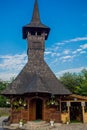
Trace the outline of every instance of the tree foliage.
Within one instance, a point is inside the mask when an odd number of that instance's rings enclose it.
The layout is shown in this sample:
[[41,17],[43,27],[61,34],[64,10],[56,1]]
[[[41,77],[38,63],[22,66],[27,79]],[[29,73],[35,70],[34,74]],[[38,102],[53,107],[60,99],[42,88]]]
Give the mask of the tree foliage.
[[[1,95],[0,96],[0,107],[7,107],[8,105],[6,103],[6,97],[5,97]],[[8,85],[10,83],[6,82],[0,80],[0,94],[1,92],[1,91],[5,89]]]
[[83,69],[79,74],[73,73],[69,73],[69,72],[62,74],[64,75],[60,77],[60,81],[73,93],[85,96],[87,96],[87,70],[85,69]]

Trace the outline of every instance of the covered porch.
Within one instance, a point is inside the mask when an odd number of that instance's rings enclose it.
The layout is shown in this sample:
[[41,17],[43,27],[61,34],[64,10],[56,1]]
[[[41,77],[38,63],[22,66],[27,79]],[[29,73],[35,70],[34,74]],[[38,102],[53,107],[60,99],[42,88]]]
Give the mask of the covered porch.
[[75,122],[80,122],[87,123],[87,97],[82,96],[73,94],[67,97],[64,97],[61,102],[62,109],[61,114],[61,119],[63,123],[70,122],[77,123]]

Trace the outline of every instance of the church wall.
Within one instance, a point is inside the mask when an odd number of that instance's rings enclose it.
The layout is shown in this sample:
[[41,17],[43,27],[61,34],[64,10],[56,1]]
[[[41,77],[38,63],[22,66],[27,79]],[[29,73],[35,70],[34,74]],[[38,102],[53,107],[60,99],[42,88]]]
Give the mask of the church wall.
[[57,111],[57,110],[53,108],[48,108],[50,109],[45,109],[45,120],[47,121],[54,120],[56,122],[61,122],[61,118],[60,117],[61,113]]
[[48,121],[53,120],[56,122],[61,122],[61,115],[60,111],[57,110],[57,107],[53,106],[54,107],[48,107],[45,102],[44,107],[44,120]]
[[[23,109],[19,110],[13,109],[11,115],[11,119],[12,123],[17,123],[21,120],[19,119],[23,119],[26,123],[28,121],[32,121],[36,120],[36,100],[35,102],[36,99],[29,98],[29,109],[28,107],[25,109],[21,108]],[[61,114],[59,111],[58,112],[56,107],[48,107],[46,103],[47,99],[48,98],[41,98],[43,102],[42,105],[42,120],[47,121],[54,120],[56,122],[60,122],[61,120]]]
[[[66,102],[67,106],[68,105],[70,105],[65,107],[67,108],[66,111],[61,109],[61,107],[59,111],[56,106],[52,106],[52,107],[47,106],[47,103],[48,97],[39,97],[37,98],[42,100],[42,120],[50,122],[48,121],[53,120],[56,122],[60,122],[65,123],[67,122],[67,120],[71,121],[70,116],[72,103],[76,103],[76,101],[74,101],[67,99],[66,101],[61,101],[61,103],[60,107],[62,105],[65,105],[63,104],[62,103],[65,102]],[[29,98],[28,96],[29,104],[29,109],[28,107],[25,109],[17,110],[13,108],[11,112],[11,119],[12,123],[17,123],[21,120],[19,119],[23,119],[26,123],[28,121],[32,121],[36,120],[36,101],[35,97],[31,97]],[[81,105],[82,117],[80,118],[83,120],[80,120],[84,123],[87,123],[87,112],[86,110],[87,106],[82,106],[83,105],[85,104],[81,104],[86,101],[87,101],[87,100],[79,100],[78,98],[77,103],[80,103]],[[70,102],[70,104],[67,103],[68,102]]]

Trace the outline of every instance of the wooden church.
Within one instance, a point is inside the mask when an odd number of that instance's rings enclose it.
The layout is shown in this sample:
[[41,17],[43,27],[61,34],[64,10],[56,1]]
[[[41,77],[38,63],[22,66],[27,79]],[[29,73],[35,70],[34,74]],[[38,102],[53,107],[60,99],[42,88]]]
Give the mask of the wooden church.
[[[72,97],[68,98],[71,94],[71,92],[66,88],[60,82],[52,71],[46,63],[44,59],[45,44],[45,40],[47,40],[50,30],[50,28],[42,23],[40,17],[38,6],[38,2],[39,1],[35,0],[34,8],[32,17],[31,22],[23,27],[23,39],[27,39],[28,47],[27,48],[28,61],[24,68],[22,70],[12,83],[2,92],[2,94],[10,99],[11,107],[11,112],[10,119],[12,123],[16,123],[20,121],[22,119],[27,122],[28,121],[41,120],[46,121],[55,120],[55,122],[60,122],[64,120],[65,121],[67,117],[70,119],[69,113],[69,109],[70,103],[68,100],[68,99],[72,100],[70,99],[74,100],[75,97]],[[62,115],[62,114],[65,110],[65,115]]]

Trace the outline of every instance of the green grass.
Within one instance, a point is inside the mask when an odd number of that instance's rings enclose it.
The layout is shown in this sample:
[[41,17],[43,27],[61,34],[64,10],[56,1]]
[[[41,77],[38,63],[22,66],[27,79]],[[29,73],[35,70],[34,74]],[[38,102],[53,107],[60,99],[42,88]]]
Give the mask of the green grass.
[[75,120],[71,120],[70,123],[82,123],[82,121]]
[[8,116],[10,115],[6,113],[2,113],[2,115],[0,112],[0,117],[4,116]]

